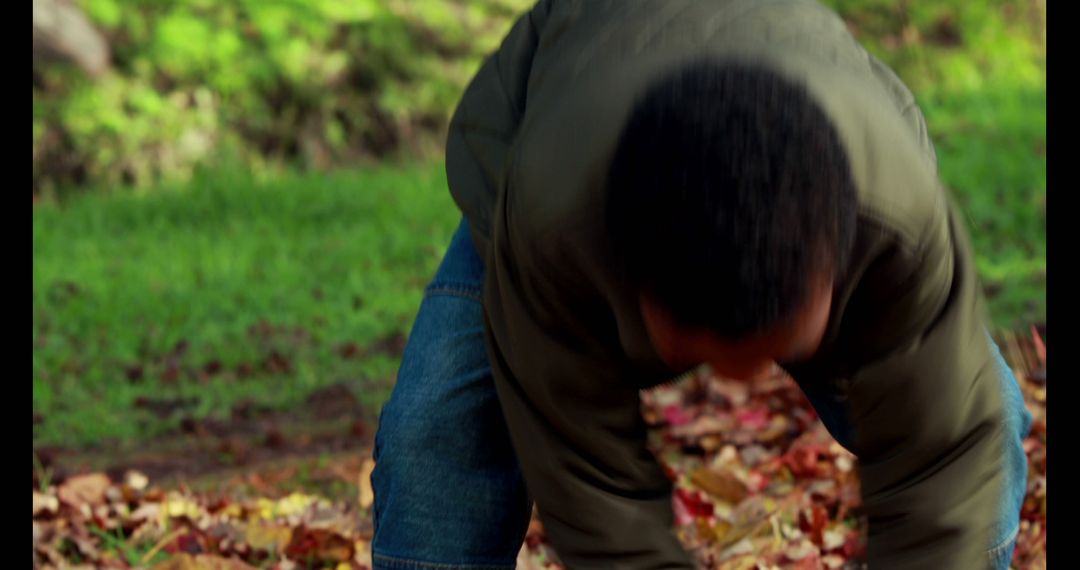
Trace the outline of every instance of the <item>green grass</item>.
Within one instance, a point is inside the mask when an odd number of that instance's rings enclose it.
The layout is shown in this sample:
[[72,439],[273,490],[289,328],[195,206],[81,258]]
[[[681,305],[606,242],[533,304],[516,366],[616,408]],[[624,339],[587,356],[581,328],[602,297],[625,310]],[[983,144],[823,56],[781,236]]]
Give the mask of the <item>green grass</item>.
[[1014,90],[1002,89],[945,94],[925,106],[931,130],[935,130],[941,177],[957,198],[968,224],[977,254],[977,266],[987,293],[991,313],[997,326],[1013,328],[1045,320],[1046,254],[1046,223],[1045,88]]
[[[181,415],[226,416],[232,406],[244,400],[278,409],[293,407],[318,388],[344,382],[372,412],[387,398],[399,357],[374,350],[361,358],[343,359],[338,349],[348,341],[366,348],[407,330],[459,216],[446,190],[441,163],[322,175],[284,174],[264,182],[226,171],[207,174],[186,186],[143,195],[98,193],[62,203],[34,207],[33,408],[45,420],[34,428],[34,444],[78,446],[138,440],[176,428]],[[1044,211],[1033,188],[1046,180],[1038,165],[997,160],[996,145],[1024,143],[986,140],[973,125],[974,135],[959,127],[938,143],[943,177],[957,188],[972,226],[983,280],[1000,289],[990,305],[998,326],[1013,326],[1045,317],[1044,272],[1045,268]],[[133,406],[137,398],[192,400],[183,411],[163,416]],[[289,372],[262,371],[259,366],[275,351],[291,362]],[[175,358],[176,378],[169,379],[169,358],[183,341],[188,347]],[[220,363],[220,372],[205,375],[207,363]],[[237,372],[246,364],[255,370],[247,378]],[[142,368],[141,379],[128,377],[132,367]],[[951,103],[964,110],[970,103],[959,99]],[[946,114],[951,109],[944,104],[932,113]],[[272,326],[252,335],[259,322]],[[1027,186],[1009,181],[1032,180]]]
[[[33,408],[44,420],[34,427],[34,444],[80,445],[146,437],[175,427],[179,413],[163,419],[133,406],[137,398],[195,399],[187,414],[221,416],[242,399],[277,408],[293,406],[318,387],[345,382],[361,402],[374,408],[388,396],[398,357],[375,350],[363,358],[342,359],[338,347],[352,341],[363,349],[409,329],[427,280],[433,273],[459,217],[447,192],[441,164],[322,175],[283,174],[263,183],[243,175],[219,171],[196,179],[188,185],[141,196],[120,193],[87,195],[61,204],[34,207]],[[260,366],[275,350],[290,362],[290,372],[260,371]],[[169,379],[169,356],[184,341],[188,348],[175,358],[176,379]],[[263,321],[274,328],[265,334],[251,334],[249,329]],[[200,379],[198,373],[216,361],[221,371]],[[141,367],[141,378],[129,378],[131,368]],[[237,372],[245,365],[255,370],[249,377]]]

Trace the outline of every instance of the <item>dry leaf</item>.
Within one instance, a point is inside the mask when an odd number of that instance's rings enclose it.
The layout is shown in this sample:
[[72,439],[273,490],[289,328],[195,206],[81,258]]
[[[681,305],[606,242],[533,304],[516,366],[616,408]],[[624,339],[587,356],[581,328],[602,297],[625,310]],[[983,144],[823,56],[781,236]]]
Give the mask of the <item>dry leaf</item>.
[[142,491],[147,487],[149,480],[145,475],[138,471],[133,470],[126,472],[125,477],[124,484],[136,491]]
[[59,507],[59,501],[55,496],[43,494],[33,491],[33,516],[35,517],[45,514],[55,514]]
[[243,531],[244,541],[252,548],[258,550],[266,550],[273,553],[278,552],[291,542],[292,536],[292,529],[286,526],[263,522],[256,522],[246,525]]
[[104,503],[106,491],[112,483],[106,475],[100,473],[72,476],[59,486],[57,493],[59,500],[77,508],[87,505],[95,505]]
[[160,564],[153,566],[151,570],[253,570],[257,568],[235,558],[227,558],[215,555],[205,554],[193,555],[181,553]]
[[293,532],[292,539],[285,551],[286,555],[292,558],[304,560],[311,556],[322,561],[342,562],[350,560],[353,556],[354,547],[353,542],[334,532],[323,529],[316,529],[301,527]]
[[745,485],[732,474],[725,471],[714,471],[709,469],[701,468],[690,474],[690,481],[699,488],[707,492],[711,495],[732,505],[736,505],[746,498],[748,491]]
[[371,483],[371,474],[375,465],[374,461],[370,459],[366,459],[361,467],[358,484],[359,492],[359,503],[362,508],[367,509],[372,505],[374,499],[374,495]]

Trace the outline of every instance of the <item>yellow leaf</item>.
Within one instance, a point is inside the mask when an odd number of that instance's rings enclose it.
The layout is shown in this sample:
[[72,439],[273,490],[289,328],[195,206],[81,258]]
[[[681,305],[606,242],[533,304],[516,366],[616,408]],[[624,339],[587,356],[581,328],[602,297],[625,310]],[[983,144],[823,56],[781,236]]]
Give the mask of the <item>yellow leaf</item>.
[[177,517],[186,516],[194,520],[198,518],[201,513],[199,506],[193,501],[179,494],[174,493],[168,496],[162,506],[162,510],[167,517]]
[[359,503],[361,507],[367,509],[372,505],[374,496],[370,478],[375,465],[374,461],[369,458],[364,461],[361,467],[359,478]]
[[367,543],[361,540],[356,540],[354,543],[354,556],[353,560],[360,566],[368,567],[372,567],[372,556]]
[[258,550],[266,550],[270,552],[276,552],[288,545],[292,537],[292,531],[289,527],[277,525],[261,523],[251,523],[246,526],[244,530],[244,539],[251,548]]
[[41,513],[56,513],[59,507],[59,503],[56,497],[51,495],[41,494],[34,490],[33,495],[33,515],[36,516]]

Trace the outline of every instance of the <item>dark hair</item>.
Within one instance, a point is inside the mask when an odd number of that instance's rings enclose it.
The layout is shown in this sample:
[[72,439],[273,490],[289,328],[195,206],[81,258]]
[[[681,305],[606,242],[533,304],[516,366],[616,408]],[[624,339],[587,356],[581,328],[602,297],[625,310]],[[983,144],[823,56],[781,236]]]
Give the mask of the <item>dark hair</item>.
[[832,124],[804,88],[762,67],[706,61],[694,62],[650,87],[634,108],[619,140],[608,178],[606,220],[613,251],[631,285],[664,308],[683,326],[703,327],[732,339],[758,332],[791,316],[807,297],[811,277],[843,270],[854,239],[857,196],[846,153]]

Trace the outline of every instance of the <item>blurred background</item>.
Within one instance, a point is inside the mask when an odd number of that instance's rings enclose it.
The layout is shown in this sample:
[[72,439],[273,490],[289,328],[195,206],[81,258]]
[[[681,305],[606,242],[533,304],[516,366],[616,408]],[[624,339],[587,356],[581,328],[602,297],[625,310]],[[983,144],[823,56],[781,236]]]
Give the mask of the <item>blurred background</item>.
[[[237,465],[262,457],[346,449],[371,442],[377,409],[388,396],[412,318],[459,217],[446,189],[442,153],[447,121],[468,80],[530,1],[510,0],[34,0],[33,133],[33,434],[36,483],[69,467],[139,463],[145,471]],[[961,203],[972,234],[992,316],[1000,334],[1027,330],[1045,320],[1045,0],[828,0],[866,47],[897,71],[917,95],[936,143],[942,178]]]

